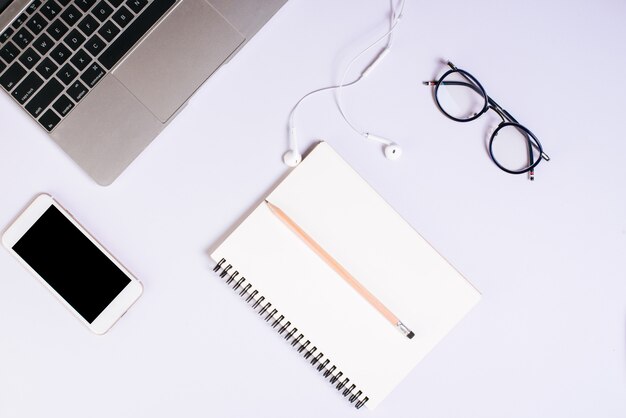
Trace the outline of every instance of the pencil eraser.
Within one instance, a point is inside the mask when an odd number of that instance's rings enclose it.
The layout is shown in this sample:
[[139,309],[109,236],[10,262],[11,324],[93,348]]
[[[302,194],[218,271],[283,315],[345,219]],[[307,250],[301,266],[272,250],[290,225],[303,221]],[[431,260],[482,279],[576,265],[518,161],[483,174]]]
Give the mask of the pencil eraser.
[[407,336],[409,339],[412,339],[414,336],[415,335],[414,332],[411,331]]

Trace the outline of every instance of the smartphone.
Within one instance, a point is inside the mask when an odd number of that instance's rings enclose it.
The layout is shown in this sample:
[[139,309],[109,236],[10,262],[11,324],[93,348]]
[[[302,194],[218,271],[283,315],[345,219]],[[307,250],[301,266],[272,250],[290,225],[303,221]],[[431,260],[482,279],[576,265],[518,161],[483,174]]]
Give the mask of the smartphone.
[[136,279],[63,208],[49,195],[43,194],[38,196],[7,230],[2,237],[2,243],[21,263],[32,274],[59,299],[62,304],[93,332],[100,335],[106,333],[126,312],[135,303],[142,293],[143,289],[141,282]]

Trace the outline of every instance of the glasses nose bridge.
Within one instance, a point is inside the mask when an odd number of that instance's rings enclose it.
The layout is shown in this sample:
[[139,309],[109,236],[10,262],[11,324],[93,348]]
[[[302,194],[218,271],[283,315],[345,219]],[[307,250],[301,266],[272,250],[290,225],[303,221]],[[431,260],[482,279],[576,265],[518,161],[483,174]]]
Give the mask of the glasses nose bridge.
[[489,97],[487,97],[488,101],[488,105],[487,107],[495,112],[502,119],[502,123],[503,123],[507,122],[507,118],[505,114],[502,112],[504,112],[499,105],[491,100]]

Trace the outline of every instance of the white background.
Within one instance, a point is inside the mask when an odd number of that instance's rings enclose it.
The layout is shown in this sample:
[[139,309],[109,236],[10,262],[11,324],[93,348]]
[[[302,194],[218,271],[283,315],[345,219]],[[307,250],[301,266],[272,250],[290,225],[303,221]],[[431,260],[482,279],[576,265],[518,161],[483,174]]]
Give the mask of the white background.
[[[0,96],[0,223],[4,228],[37,193],[50,192],[144,283],[145,295],[105,337],[93,336],[5,251],[0,251],[0,417],[317,417],[321,416],[428,417],[625,417],[626,411],[626,148],[624,121],[626,98],[626,4],[622,1],[450,1],[429,3],[409,0],[392,55],[359,87],[346,93],[347,108],[360,127],[401,142],[406,155],[395,164],[383,159],[380,147],[364,142],[340,120],[331,94],[316,97],[302,107],[298,125],[305,147],[323,137],[483,293],[483,300],[374,412],[356,411],[211,272],[210,248],[287,172],[279,159],[286,147],[286,118],[293,103],[307,91],[335,82],[350,57],[386,28],[387,0],[291,0],[243,51],[204,86],[181,115],[111,187],[101,188],[80,171],[5,93]],[[494,113],[468,124],[453,123],[437,111],[428,88],[419,83],[440,73],[442,59],[449,59],[476,76],[494,98],[539,137],[553,161],[538,166],[536,182],[503,173],[492,165],[484,149],[485,135],[498,121]]]

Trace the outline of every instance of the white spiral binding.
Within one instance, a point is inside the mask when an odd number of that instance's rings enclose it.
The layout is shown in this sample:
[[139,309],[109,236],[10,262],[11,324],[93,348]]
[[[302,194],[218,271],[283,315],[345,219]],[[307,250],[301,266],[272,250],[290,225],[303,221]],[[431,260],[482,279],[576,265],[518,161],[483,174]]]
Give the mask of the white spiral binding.
[[304,352],[303,357],[307,360],[313,357],[310,362],[325,378],[329,378],[329,382],[334,385],[336,383],[336,389],[353,404],[358,410],[370,399],[357,389],[356,384],[350,384],[350,379],[343,374],[326,356],[301,333],[298,333],[298,329],[272,306],[271,302],[267,301],[244,276],[240,276],[238,271],[234,270],[232,264],[225,264],[226,260],[222,258],[213,269],[222,278],[226,278],[226,284],[231,285],[233,290],[237,292],[248,304],[252,303],[251,307],[261,316],[265,316],[265,322],[273,321],[270,326],[278,331],[279,336],[285,334],[284,338],[300,353]]

